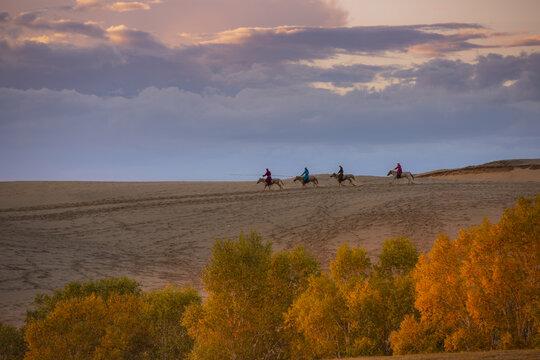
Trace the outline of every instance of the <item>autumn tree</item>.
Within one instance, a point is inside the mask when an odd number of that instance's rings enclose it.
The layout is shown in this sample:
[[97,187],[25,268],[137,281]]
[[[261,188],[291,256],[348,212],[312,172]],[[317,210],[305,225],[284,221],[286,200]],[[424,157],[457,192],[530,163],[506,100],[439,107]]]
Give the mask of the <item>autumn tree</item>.
[[151,346],[149,353],[149,359],[159,359],[163,360],[174,359],[185,359],[193,347],[194,341],[188,334],[186,328],[182,325],[182,321],[186,308],[192,304],[201,304],[201,298],[193,288],[177,288],[173,286],[168,286],[161,290],[156,290],[144,295],[145,304],[142,315],[148,322],[148,327],[150,332]]
[[283,318],[283,313],[307,282],[307,277],[318,271],[318,262],[303,250],[298,248],[289,253],[282,253],[273,257],[271,253],[271,244],[263,241],[261,236],[254,232],[246,236],[242,233],[237,240],[217,240],[214,245],[211,260],[204,272],[202,280],[208,296],[203,305],[192,305],[186,311],[184,322],[195,341],[194,349],[190,357],[194,359],[245,359],[286,358],[289,351],[285,348]]
[[361,248],[351,248],[348,244],[344,244],[337,250],[336,259],[330,263],[330,274],[312,278],[307,289],[293,304],[288,313],[288,322],[302,337],[306,343],[303,348],[310,350],[311,358],[385,354],[391,354],[389,337],[392,331],[398,328],[406,314],[414,313],[414,287],[411,272],[418,258],[418,253],[409,239],[399,237],[385,241],[377,263],[373,266],[365,250]]
[[308,287],[294,302],[287,314],[287,321],[302,337],[297,340],[303,341],[294,345],[307,352],[301,356],[308,359],[330,356],[339,358],[347,354],[347,348],[350,343],[350,324],[348,320],[348,311],[346,301],[342,292],[335,282],[326,272],[319,276],[314,276],[310,278]]
[[[421,256],[415,272],[417,298],[415,305],[421,315],[418,319],[407,318],[399,330],[392,335],[392,347],[396,353],[439,351],[464,351],[533,347],[539,345],[540,265],[540,195],[532,199],[520,198],[515,206],[506,210],[498,224],[492,224],[486,220],[482,225],[461,231],[454,242],[443,234],[438,238],[428,256]],[[434,342],[414,342],[420,334],[427,334]]]
[[413,279],[411,273],[418,259],[418,252],[410,239],[399,236],[386,240],[383,244],[381,253],[366,282],[359,283],[347,294],[348,306],[350,310],[351,328],[355,339],[351,355],[391,355],[390,336],[391,332],[398,329],[405,316],[415,312],[414,305],[415,296]]
[[58,302],[74,298],[83,298],[92,294],[100,297],[105,300],[112,295],[126,295],[131,294],[136,295],[140,295],[142,291],[138,283],[134,280],[129,279],[125,277],[107,278],[96,280],[91,280],[84,282],[70,282],[61,289],[55,290],[52,295],[44,294],[37,294],[34,301],[34,310],[27,311],[26,322],[28,323],[34,320],[45,318],[47,314],[53,311]]
[[533,347],[538,343],[538,333],[540,329],[538,322],[538,310],[540,306],[540,195],[533,199],[519,198],[515,206],[506,210],[498,224],[492,225],[486,222],[481,227],[472,230],[473,242],[462,269],[467,284],[467,309],[473,319],[489,337],[489,347],[505,349]]
[[77,297],[57,302],[55,309],[44,318],[33,321],[28,326],[25,336],[29,349],[24,360],[71,359],[144,359],[150,348],[150,341],[148,324],[139,320],[143,304],[141,299],[134,295],[112,295],[106,301],[100,296],[92,294],[82,298]]
[[200,298],[193,289],[168,287],[164,289],[147,293],[142,292],[136,282],[125,278],[105,279],[83,283],[76,282],[70,283],[50,296],[40,295],[38,308],[27,317],[27,330],[25,336],[29,349],[25,359],[182,359],[191,351],[193,343],[181,321],[186,307],[192,303],[200,303]]
[[19,360],[23,358],[26,351],[26,345],[24,339],[24,333],[22,329],[18,329],[11,325],[0,322],[0,359],[5,360]]

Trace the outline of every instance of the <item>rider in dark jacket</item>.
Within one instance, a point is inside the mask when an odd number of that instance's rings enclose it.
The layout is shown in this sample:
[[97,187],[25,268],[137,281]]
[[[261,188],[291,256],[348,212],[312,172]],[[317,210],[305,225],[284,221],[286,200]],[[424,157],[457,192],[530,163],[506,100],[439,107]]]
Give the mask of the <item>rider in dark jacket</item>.
[[338,178],[339,182],[341,183],[343,180],[343,169],[341,165],[339,165]]

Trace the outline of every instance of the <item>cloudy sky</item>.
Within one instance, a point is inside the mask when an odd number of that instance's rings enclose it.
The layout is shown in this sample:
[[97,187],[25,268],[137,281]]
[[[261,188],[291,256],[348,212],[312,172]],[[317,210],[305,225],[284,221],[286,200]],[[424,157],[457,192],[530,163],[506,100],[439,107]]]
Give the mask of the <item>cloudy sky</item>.
[[398,162],[412,172],[464,166],[507,158],[540,158],[540,0],[268,0],[9,0],[0,2],[0,180],[254,180],[268,167],[279,177],[300,174],[306,165],[314,173],[332,173],[341,163],[347,173],[383,175]]

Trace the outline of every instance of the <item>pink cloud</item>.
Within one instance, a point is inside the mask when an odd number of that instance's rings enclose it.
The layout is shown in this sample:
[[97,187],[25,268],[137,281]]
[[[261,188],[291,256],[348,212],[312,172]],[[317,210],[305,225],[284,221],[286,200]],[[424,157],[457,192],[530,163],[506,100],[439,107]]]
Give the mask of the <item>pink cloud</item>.
[[504,45],[506,46],[512,47],[525,46],[540,46],[540,36],[538,35],[535,35],[527,37],[518,39],[509,42]]
[[106,10],[117,12],[126,12],[140,10],[150,10],[150,6],[149,3],[160,3],[155,1],[145,2],[134,1],[128,2],[118,2],[108,3],[102,0],[77,0],[77,4],[75,8],[78,9]]

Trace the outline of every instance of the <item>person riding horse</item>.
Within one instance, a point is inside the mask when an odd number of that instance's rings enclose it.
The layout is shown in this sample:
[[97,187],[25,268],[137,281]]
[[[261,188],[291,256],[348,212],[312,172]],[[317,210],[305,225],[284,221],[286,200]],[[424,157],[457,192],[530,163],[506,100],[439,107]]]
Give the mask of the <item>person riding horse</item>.
[[343,176],[344,172],[342,167],[343,166],[339,165],[338,178],[339,183],[343,182]]
[[400,179],[402,174],[402,169],[400,163],[397,163],[397,165],[395,169],[393,170],[397,170],[397,179]]
[[308,183],[309,181],[309,172],[306,166],[304,172],[299,176],[303,176],[303,180],[304,184]]
[[265,180],[268,186],[269,187],[270,187],[272,180],[271,173],[267,167],[266,169],[266,173],[262,175],[262,177],[266,177],[266,179]]

